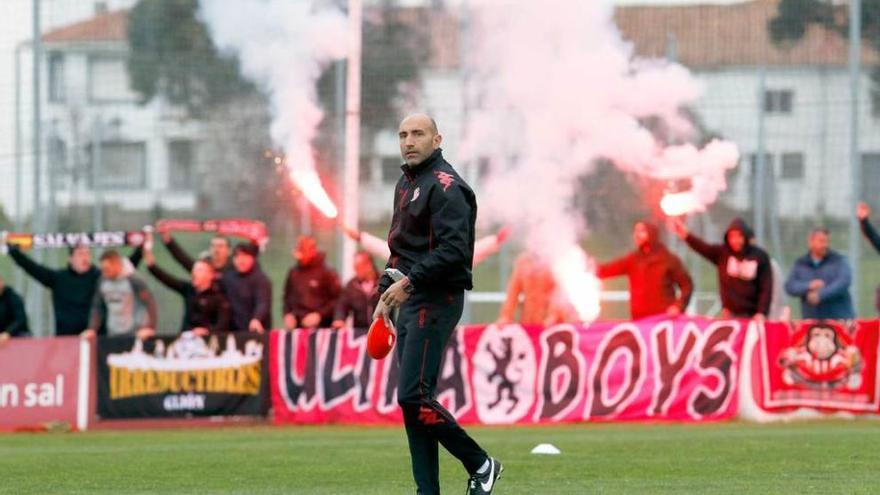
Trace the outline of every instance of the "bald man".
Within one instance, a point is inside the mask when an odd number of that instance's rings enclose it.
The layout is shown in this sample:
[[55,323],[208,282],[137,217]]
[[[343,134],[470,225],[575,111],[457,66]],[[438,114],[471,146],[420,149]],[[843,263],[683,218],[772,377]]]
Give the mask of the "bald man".
[[400,150],[405,163],[402,167],[403,173],[395,188],[393,218],[388,240],[391,255],[387,267],[401,270],[406,276],[394,283],[386,273],[379,281],[379,291],[382,295],[374,316],[388,318],[393,308],[399,308],[396,324],[399,367],[398,402],[402,409],[408,438],[414,478],[420,495],[439,494],[438,443],[460,460],[469,474],[468,494],[490,494],[503,469],[501,463],[489,456],[457,423],[454,417],[436,401],[435,390],[444,349],[462,314],[465,290],[473,289],[472,272],[477,207],[474,193],[442,155],[442,138],[433,119],[423,113],[404,118],[399,127]]

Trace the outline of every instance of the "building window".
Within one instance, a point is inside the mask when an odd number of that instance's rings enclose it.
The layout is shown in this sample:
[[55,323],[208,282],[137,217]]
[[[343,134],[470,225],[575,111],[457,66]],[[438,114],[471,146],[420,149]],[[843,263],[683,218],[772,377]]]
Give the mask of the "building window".
[[137,96],[130,87],[125,58],[106,56],[89,57],[88,68],[88,89],[89,99],[94,102],[129,102],[137,100]]
[[67,146],[64,140],[56,136],[48,138],[47,143],[47,154],[48,164],[52,171],[52,176],[54,183],[55,190],[62,190],[66,188],[66,179],[68,170],[67,163]]
[[766,113],[777,114],[792,114],[793,98],[793,90],[766,90],[764,94],[764,110]]
[[195,154],[195,146],[193,142],[188,140],[176,140],[168,142],[168,180],[170,189],[175,190],[192,190],[195,185],[195,171],[196,165]]
[[65,63],[64,55],[59,52],[50,52],[48,59],[48,93],[49,101],[53,103],[60,103],[65,101],[65,75],[64,71]]
[[88,146],[86,151],[92,168],[89,174],[89,184],[92,189],[99,188],[103,190],[136,189],[144,189],[146,185],[146,144],[142,142],[131,142],[111,141],[102,143],[99,150],[94,150],[92,145]]
[[804,154],[799,152],[793,152],[791,153],[783,153],[781,157],[781,163],[780,178],[786,180],[796,180],[803,179],[804,175]]
[[880,152],[862,153],[861,160],[862,167],[861,174],[861,199],[865,201],[874,209],[880,208]]
[[382,180],[387,183],[396,183],[401,175],[401,169],[402,161],[396,157],[386,157],[382,159]]
[[880,119],[880,88],[875,87],[871,92],[871,113],[874,118]]

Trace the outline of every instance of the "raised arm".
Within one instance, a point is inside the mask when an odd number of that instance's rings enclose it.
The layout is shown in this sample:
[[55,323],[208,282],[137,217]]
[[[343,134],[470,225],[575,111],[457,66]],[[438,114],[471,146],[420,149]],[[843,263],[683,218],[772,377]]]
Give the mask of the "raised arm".
[[183,267],[188,271],[190,271],[195,263],[195,259],[185,252],[181,246],[173,238],[169,238],[168,242],[165,242],[166,247],[174,259]]
[[688,245],[693,250],[710,262],[717,265],[720,261],[721,255],[723,250],[723,246],[719,244],[710,244],[706,242],[692,233],[688,233],[684,240]]
[[17,265],[18,265],[27,273],[41,284],[50,289],[54,288],[57,280],[57,272],[54,270],[37,263],[22,252],[18,247],[13,245],[9,247],[9,255]]

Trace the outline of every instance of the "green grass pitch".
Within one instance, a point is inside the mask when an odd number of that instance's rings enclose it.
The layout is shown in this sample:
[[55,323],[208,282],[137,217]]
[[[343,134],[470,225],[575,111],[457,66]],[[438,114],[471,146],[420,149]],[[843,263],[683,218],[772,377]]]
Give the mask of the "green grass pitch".
[[[776,425],[758,425],[739,422],[689,425],[655,424],[594,424],[536,427],[485,427],[468,429],[479,441],[505,464],[505,473],[497,487],[496,494],[749,494],[880,494],[880,423],[871,420],[810,422]],[[82,433],[0,435],[0,494],[414,494],[403,427],[273,427],[265,426],[153,431],[106,431]],[[443,493],[465,493],[465,475],[461,466],[443,451],[441,455],[441,480]],[[530,455],[531,447],[544,442],[556,444],[563,452],[557,456]]]

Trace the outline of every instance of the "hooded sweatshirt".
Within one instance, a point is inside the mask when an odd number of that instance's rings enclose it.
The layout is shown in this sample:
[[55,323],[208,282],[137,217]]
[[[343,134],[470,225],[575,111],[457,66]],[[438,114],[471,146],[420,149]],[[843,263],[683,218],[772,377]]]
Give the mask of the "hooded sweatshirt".
[[648,240],[646,244],[625,256],[599,266],[597,272],[597,277],[605,279],[624,275],[628,276],[630,287],[630,311],[633,319],[640,319],[665,313],[670,306],[675,305],[682,311],[688,306],[693,290],[693,282],[679,258],[670,252],[660,240],[657,227],[647,222],[642,222],[648,232]]
[[284,314],[293,314],[299,322],[309,313],[316,312],[321,315],[321,327],[329,327],[332,323],[336,306],[341,290],[340,282],[336,273],[326,265],[324,253],[320,253],[308,265],[298,264],[290,269],[285,282],[283,298],[283,308]]
[[[773,286],[772,268],[768,254],[762,249],[753,245],[754,233],[742,218],[735,218],[724,233],[724,244],[709,244],[690,233],[685,240],[689,246],[706,259],[717,266],[719,289],[722,305],[732,316],[751,317],[756,314],[769,315]],[[728,242],[728,233],[735,230],[742,232],[745,238],[743,249],[738,253],[733,251]]]

